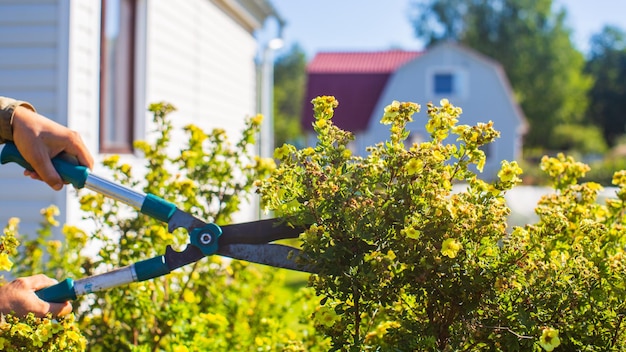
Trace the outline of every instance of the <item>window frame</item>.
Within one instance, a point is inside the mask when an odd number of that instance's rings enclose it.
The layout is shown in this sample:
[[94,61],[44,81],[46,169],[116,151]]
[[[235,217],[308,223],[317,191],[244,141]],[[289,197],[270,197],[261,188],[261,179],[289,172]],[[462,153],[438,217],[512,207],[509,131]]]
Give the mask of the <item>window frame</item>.
[[[105,153],[122,153],[126,154],[133,153],[133,146],[135,131],[135,86],[136,64],[135,66],[138,4],[136,0],[101,0],[100,50],[99,115],[99,151]],[[123,65],[116,70],[112,68],[111,51],[116,49],[109,46],[107,31],[108,16],[107,5],[109,1],[120,1],[120,16],[128,18],[125,26],[120,24],[119,30],[122,30],[123,42],[122,54],[115,57],[118,64],[122,61]],[[117,87],[123,87],[124,94],[111,97],[111,91],[117,91]],[[111,103],[114,98],[122,99],[121,107]],[[110,131],[116,127],[117,131]],[[120,76],[124,77],[123,83]],[[109,115],[114,121],[109,120]],[[113,134],[113,139],[108,138]]]
[[438,95],[455,95],[455,75],[451,72],[435,72],[432,77],[433,79],[433,94]]
[[[430,100],[439,100],[443,98],[453,99],[456,101],[467,99],[468,95],[469,77],[467,70],[461,67],[449,65],[443,66],[434,66],[427,69],[425,83],[426,81],[426,91],[427,95]],[[436,85],[435,80],[438,75],[450,75],[452,80],[451,93],[438,93],[436,90]]]

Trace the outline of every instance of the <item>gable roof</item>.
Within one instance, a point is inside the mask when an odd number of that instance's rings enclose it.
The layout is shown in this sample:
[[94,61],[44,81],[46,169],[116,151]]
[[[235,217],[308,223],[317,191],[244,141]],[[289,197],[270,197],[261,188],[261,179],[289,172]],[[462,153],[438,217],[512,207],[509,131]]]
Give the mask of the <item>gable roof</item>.
[[353,132],[364,131],[367,127],[369,118],[391,74],[404,64],[419,56],[422,52],[398,50],[367,52],[319,52],[307,66],[307,84],[301,122],[305,130],[311,130],[314,119],[310,101],[319,95],[332,95],[339,101],[339,105],[336,109],[333,119],[334,124],[343,129]]

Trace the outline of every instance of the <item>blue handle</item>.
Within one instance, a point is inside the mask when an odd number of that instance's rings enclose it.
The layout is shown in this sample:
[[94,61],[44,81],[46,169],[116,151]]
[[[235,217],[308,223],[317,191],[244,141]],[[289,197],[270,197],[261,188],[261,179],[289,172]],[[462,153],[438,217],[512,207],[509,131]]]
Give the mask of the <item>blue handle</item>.
[[139,282],[165,275],[171,272],[167,264],[164,256],[158,256],[153,258],[152,258],[135,263],[134,265],[137,277],[137,281]]
[[140,209],[141,213],[142,213],[167,224],[169,220],[173,215],[177,209],[176,205],[161,198],[155,195],[151,194],[147,194]]
[[53,303],[62,303],[71,300],[75,300],[77,297],[74,290],[74,281],[70,278],[68,278],[56,284],[37,291],[35,292],[39,298],[45,301]]
[[[53,165],[63,180],[72,184],[77,189],[83,188],[89,174],[88,168],[84,166],[74,164],[64,159],[62,155],[52,158]],[[18,150],[14,143],[8,142],[4,146],[0,155],[0,163],[5,164],[10,162],[14,162],[31,171],[35,171],[32,167],[23,157]]]

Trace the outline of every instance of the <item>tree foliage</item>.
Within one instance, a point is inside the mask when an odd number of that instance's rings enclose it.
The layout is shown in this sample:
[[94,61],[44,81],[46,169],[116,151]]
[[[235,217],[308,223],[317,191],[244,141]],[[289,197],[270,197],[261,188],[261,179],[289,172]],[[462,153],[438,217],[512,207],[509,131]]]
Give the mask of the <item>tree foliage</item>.
[[588,114],[590,120],[601,126],[604,137],[610,145],[614,145],[618,138],[626,132],[626,32],[614,26],[606,26],[600,33],[592,36],[590,54],[585,70],[594,77],[594,84],[589,93],[590,103]]
[[297,144],[302,142],[303,135],[300,122],[305,91],[306,77],[306,60],[305,53],[298,45],[294,45],[288,52],[281,56],[276,60],[274,72],[274,115],[275,145],[279,146],[285,143]]
[[586,94],[592,83],[591,79],[583,73],[584,57],[572,44],[570,31],[566,24],[566,10],[556,9],[552,0],[413,0],[414,13],[413,21],[417,36],[426,40],[429,45],[444,40],[454,40],[474,49],[499,62],[504,68],[514,90],[516,98],[529,121],[530,129],[525,138],[525,145],[531,147],[561,148],[562,146],[552,142],[551,135],[557,125],[564,124],[583,124],[588,101]]

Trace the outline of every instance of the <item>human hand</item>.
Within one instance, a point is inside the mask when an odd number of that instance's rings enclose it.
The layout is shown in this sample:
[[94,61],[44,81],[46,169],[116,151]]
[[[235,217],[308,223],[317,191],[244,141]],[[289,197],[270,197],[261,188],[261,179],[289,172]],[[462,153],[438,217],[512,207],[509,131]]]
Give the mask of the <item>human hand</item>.
[[21,317],[26,316],[29,312],[33,312],[37,317],[44,317],[47,313],[51,313],[55,316],[62,316],[72,312],[72,306],[70,302],[60,303],[51,303],[43,301],[36,295],[35,291],[55,284],[58,282],[42,274],[32,276],[19,278],[11,282],[0,287],[0,313],[6,314],[10,313]]
[[63,182],[50,160],[62,152],[76,157],[80,164],[92,169],[94,162],[93,158],[78,133],[43,116],[23,106],[18,106],[14,111],[12,127],[13,131],[13,141],[25,160],[33,167],[34,171],[25,171],[24,174],[33,178],[42,180],[55,190],[60,190],[63,186]]

